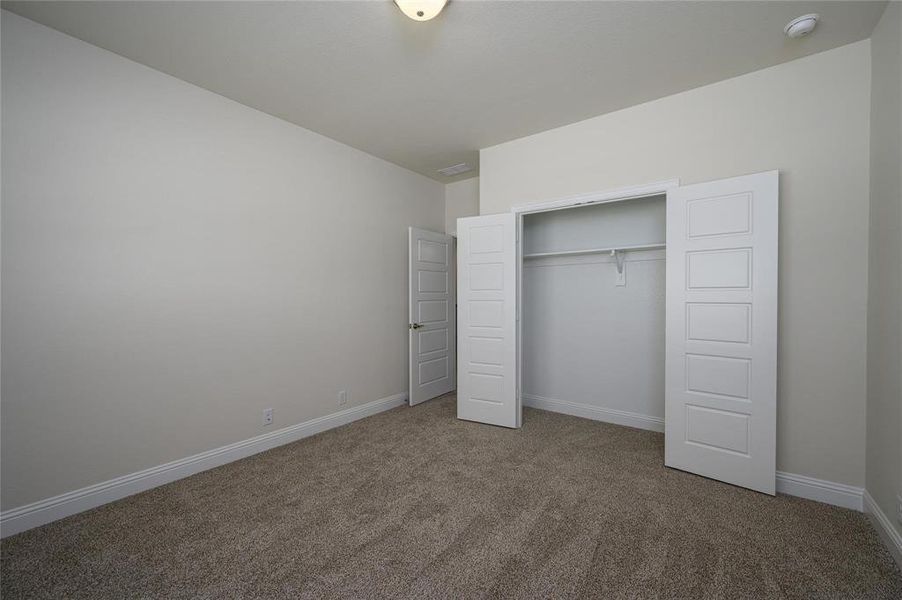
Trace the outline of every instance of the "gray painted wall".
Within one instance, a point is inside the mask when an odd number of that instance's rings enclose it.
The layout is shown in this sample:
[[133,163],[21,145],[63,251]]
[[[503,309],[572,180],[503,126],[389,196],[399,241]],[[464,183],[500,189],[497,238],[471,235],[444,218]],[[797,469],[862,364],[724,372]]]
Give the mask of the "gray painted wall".
[[479,180],[477,176],[445,185],[445,233],[455,235],[457,218],[475,216],[479,214],[478,203],[478,192]]
[[[2,325],[2,509],[7,509],[177,459],[407,390],[407,225],[441,231],[444,223],[444,185],[3,11],[2,16]],[[261,410],[275,408],[275,425],[262,428]],[[337,406],[337,390],[348,390],[348,405]]]
[[867,490],[900,533],[902,526],[897,517],[896,496],[902,494],[902,101],[902,4],[894,2],[889,4],[872,37],[872,69],[870,175],[870,227],[868,307]]
[[854,486],[864,485],[867,323],[870,70],[870,41],[864,41],[482,150],[480,154],[480,214],[506,212],[511,206],[675,178],[692,183],[775,169],[781,172],[780,294],[777,469]]

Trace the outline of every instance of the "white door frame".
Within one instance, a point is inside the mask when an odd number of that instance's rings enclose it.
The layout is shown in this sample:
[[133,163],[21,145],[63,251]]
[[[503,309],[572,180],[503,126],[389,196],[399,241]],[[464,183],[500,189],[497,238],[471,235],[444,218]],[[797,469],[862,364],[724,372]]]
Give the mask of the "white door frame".
[[681,181],[677,178],[643,184],[608,190],[585,193],[541,202],[515,206],[511,208],[511,212],[522,215],[533,213],[572,208],[579,206],[629,200],[664,194],[674,188],[679,187]]
[[[592,192],[541,202],[515,206],[510,209],[516,216],[517,241],[522,240],[524,215],[570,209],[583,206],[632,200],[665,194],[669,191],[678,187],[681,181],[677,178],[603,191]],[[522,349],[523,337],[521,313],[523,269],[523,243],[518,243],[516,247],[516,280],[517,294],[516,300],[517,314],[517,353],[516,360],[517,400],[522,412]]]

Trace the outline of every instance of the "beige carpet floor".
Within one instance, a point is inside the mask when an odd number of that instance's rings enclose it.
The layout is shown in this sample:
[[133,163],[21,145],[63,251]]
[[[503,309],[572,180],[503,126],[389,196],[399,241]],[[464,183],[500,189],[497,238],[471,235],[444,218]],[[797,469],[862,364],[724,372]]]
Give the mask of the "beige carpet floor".
[[3,540],[1,598],[484,598],[902,598],[902,577],[864,515],[793,497],[770,497],[662,467],[663,438],[660,434],[527,409],[521,431],[456,421],[453,395],[411,408],[403,407]]

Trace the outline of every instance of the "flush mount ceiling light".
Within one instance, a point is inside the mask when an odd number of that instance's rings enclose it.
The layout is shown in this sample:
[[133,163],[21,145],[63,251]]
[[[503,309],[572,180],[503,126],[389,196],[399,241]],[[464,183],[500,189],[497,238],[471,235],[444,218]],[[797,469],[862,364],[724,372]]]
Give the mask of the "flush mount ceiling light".
[[784,33],[791,38],[798,38],[803,37],[811,33],[815,28],[819,19],[819,14],[808,14],[796,18],[789,22],[784,29]]
[[419,21],[426,21],[431,19],[438,15],[444,7],[448,0],[395,0],[396,4],[405,15],[414,20]]

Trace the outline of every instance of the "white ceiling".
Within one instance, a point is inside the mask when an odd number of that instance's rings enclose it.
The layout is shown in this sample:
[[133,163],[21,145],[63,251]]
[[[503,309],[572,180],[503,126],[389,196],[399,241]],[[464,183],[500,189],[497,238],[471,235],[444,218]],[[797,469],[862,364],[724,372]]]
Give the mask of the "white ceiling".
[[[420,23],[409,20],[389,0],[308,2],[2,2],[4,8],[144,64],[441,181],[470,177],[474,172],[445,179],[435,170],[463,161],[478,166],[478,149],[870,37],[886,2],[600,2],[513,2],[452,0],[436,20]],[[811,11],[821,13],[821,21],[814,35],[800,40],[787,40],[781,29],[792,18]]]

